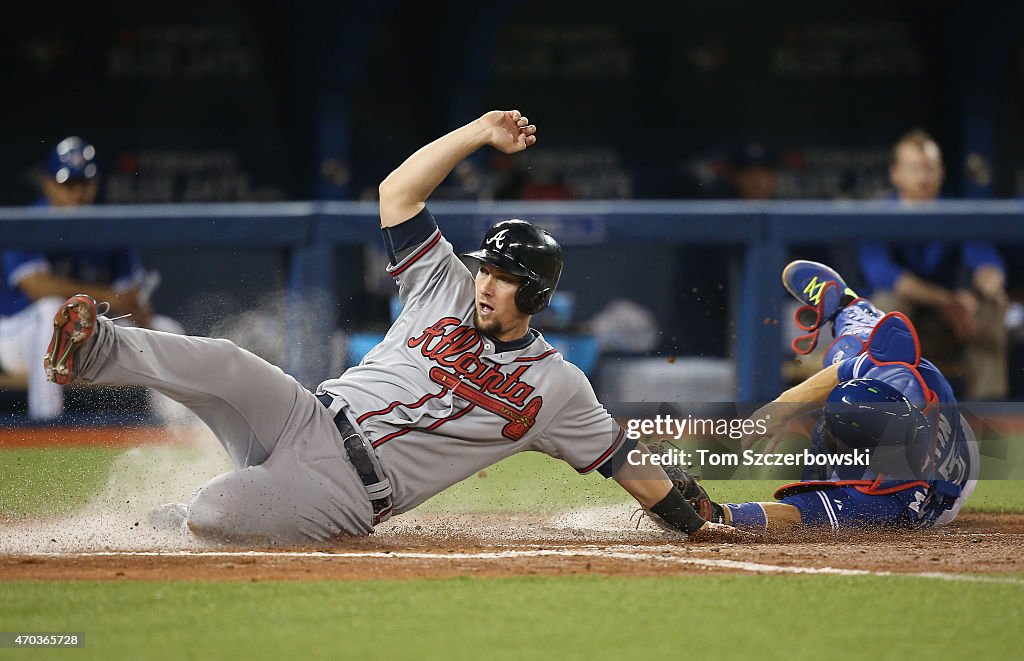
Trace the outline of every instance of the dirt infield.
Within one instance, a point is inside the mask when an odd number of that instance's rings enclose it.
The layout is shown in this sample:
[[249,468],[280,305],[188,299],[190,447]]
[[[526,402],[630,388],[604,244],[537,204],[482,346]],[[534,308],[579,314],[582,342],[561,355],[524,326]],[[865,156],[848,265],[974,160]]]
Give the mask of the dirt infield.
[[1003,574],[1024,572],[1024,516],[1017,514],[965,514],[947,528],[918,532],[895,531],[821,532],[742,544],[692,543],[675,539],[657,530],[604,530],[586,527],[587,521],[576,521],[576,527],[555,519],[460,517],[449,521],[435,516],[389,527],[368,539],[346,540],[328,549],[244,550],[217,547],[138,550],[43,551],[0,555],[0,580],[245,580],[362,580],[436,578],[460,576],[488,577],[593,573],[620,576],[723,573],[798,573],[855,575],[903,574],[959,580],[989,580],[1024,584],[1020,578],[991,576],[974,579],[966,574]]
[[[105,487],[85,508],[66,518],[0,518],[0,580],[150,579],[243,580],[366,580],[484,576],[564,575],[588,573],[622,576],[724,573],[908,574],[965,581],[969,574],[990,574],[983,579],[1024,584],[1024,578],[998,575],[1024,572],[1024,514],[963,514],[949,527],[917,532],[886,530],[808,533],[741,544],[692,543],[659,529],[645,519],[630,518],[636,504],[591,507],[559,514],[431,514],[412,511],[385,523],[370,538],[342,540],[328,549],[242,550],[204,545],[180,530],[148,525],[147,511],[164,502],[184,502],[195,486],[228,469],[218,443],[205,429],[124,430],[124,444],[137,446],[118,456]],[[110,444],[108,429],[91,436],[51,436],[50,443]],[[21,431],[0,437],[9,447]]]
[[138,426],[116,427],[108,426],[86,427],[50,427],[17,427],[6,429],[0,429],[0,449],[71,447],[103,447],[126,448],[161,444],[173,439],[173,434],[160,427]]

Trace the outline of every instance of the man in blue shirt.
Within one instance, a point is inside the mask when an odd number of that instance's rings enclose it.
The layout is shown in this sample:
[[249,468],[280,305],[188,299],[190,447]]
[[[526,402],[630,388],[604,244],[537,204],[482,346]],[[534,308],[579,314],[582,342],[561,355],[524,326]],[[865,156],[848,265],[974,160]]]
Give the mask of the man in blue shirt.
[[[1000,400],[1007,396],[1007,336],[1004,319],[1007,302],[1004,261],[991,243],[966,241],[959,245],[937,241],[891,244],[867,241],[860,245],[861,270],[872,300],[883,309],[900,310],[908,314],[919,329],[924,353],[941,365],[946,373],[963,374],[966,398],[977,400]],[[894,146],[890,177],[900,203],[907,205],[926,204],[938,199],[944,176],[941,153],[935,141],[925,131],[913,130]]]
[[[63,392],[60,387],[47,381],[39,359],[45,352],[52,330],[52,318],[63,301],[76,293],[87,293],[101,300],[107,300],[118,314],[131,314],[131,321],[137,325],[173,332],[181,332],[181,327],[173,320],[153,315],[148,299],[154,284],[142,267],[137,251],[124,248],[50,251],[34,250],[4,250],[1,255],[3,278],[0,282],[0,372],[27,374],[29,379],[28,406],[30,418],[43,420],[57,417],[63,410]],[[43,207],[72,207],[92,205],[96,200],[100,177],[94,146],[73,135],[59,142],[51,152],[41,186],[45,197],[35,205]]]

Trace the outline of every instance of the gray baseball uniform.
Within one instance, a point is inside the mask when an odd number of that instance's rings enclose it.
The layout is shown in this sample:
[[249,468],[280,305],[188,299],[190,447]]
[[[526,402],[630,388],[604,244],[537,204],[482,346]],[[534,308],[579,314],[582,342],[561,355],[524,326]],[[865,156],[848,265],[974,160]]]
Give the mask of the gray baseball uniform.
[[92,345],[83,349],[81,377],[97,383],[142,385],[159,390],[194,410],[219,438],[239,470],[223,475],[197,490],[188,509],[191,527],[225,537],[292,541],[325,540],[343,534],[371,533],[376,518],[366,489],[346,453],[333,415],[343,415],[376,451],[375,462],[391,484],[393,514],[406,512],[449,486],[515,453],[532,449],[566,461],[582,474],[600,468],[606,476],[634,444],[598,401],[586,377],[534,331],[520,342],[503,345],[474,328],[475,281],[425,209],[415,220],[430,236],[402,253],[388,269],[398,283],[404,310],[381,343],[357,366],[318,387],[321,401],[281,370],[228,341],[179,336],[100,323]]

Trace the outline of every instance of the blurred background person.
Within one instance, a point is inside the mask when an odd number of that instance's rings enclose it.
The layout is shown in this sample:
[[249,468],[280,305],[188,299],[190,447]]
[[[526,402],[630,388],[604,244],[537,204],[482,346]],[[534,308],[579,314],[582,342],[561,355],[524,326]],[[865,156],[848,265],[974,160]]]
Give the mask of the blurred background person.
[[[28,410],[30,418],[40,420],[56,418],[64,411],[63,388],[46,380],[41,360],[47,348],[54,314],[65,299],[77,293],[86,293],[101,301],[110,302],[112,316],[131,314],[124,322],[168,332],[182,333],[182,327],[174,320],[154,314],[148,299],[159,282],[158,274],[145,272],[136,251],[126,248],[112,249],[68,249],[57,251],[27,250],[3,250],[3,281],[0,285],[0,370],[9,374],[28,374]],[[34,206],[60,208],[88,206],[95,202],[99,188],[100,175],[94,146],[75,135],[58,142],[51,152],[40,182],[43,196]]]
[[701,197],[712,199],[761,200],[771,200],[777,197],[778,180],[780,160],[775,150],[760,141],[738,143],[723,151],[711,164],[712,180],[705,184]]
[[[1007,304],[1003,258],[991,243],[979,241],[956,243],[933,241],[914,243],[887,243],[864,241],[859,248],[861,272],[868,289],[866,293],[884,310],[899,310],[908,314],[918,327],[923,352],[931,356],[942,369],[963,379],[966,398],[976,400],[999,400],[1007,397],[1007,334],[1004,321]],[[929,134],[918,128],[901,137],[893,148],[890,178],[898,200],[905,205],[924,205],[939,199],[944,177],[943,161],[939,146]]]
[[727,185],[729,189],[724,197],[746,200],[773,200],[777,194],[779,159],[774,150],[759,142],[750,142],[733,149],[730,153],[727,176]]

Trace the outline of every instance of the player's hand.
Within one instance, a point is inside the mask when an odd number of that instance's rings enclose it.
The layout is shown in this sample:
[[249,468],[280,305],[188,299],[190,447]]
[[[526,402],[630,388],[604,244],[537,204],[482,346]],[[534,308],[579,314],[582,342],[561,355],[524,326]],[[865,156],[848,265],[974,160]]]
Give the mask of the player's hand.
[[507,154],[517,153],[536,143],[536,135],[537,127],[529,123],[529,119],[523,116],[517,109],[508,111],[491,111],[482,116],[479,120],[488,132],[488,144]]
[[982,297],[999,302],[1005,301],[1007,297],[1005,289],[1005,276],[1000,268],[990,265],[983,265],[976,270],[972,278],[972,283],[974,288]]
[[959,340],[968,342],[974,338],[977,332],[975,320],[978,304],[977,298],[970,292],[966,290],[956,290],[941,310],[944,319]]
[[723,524],[715,523],[708,521],[698,530],[689,536],[690,540],[703,542],[707,541],[716,542],[744,542],[753,541],[756,537],[751,533]]
[[764,438],[768,440],[762,452],[768,453],[773,452],[782,441],[790,420],[797,414],[800,408],[798,404],[774,401],[763,406],[751,415],[748,419],[753,422],[755,430],[763,426],[765,433],[756,431],[744,437],[741,442],[741,450],[748,450]]

